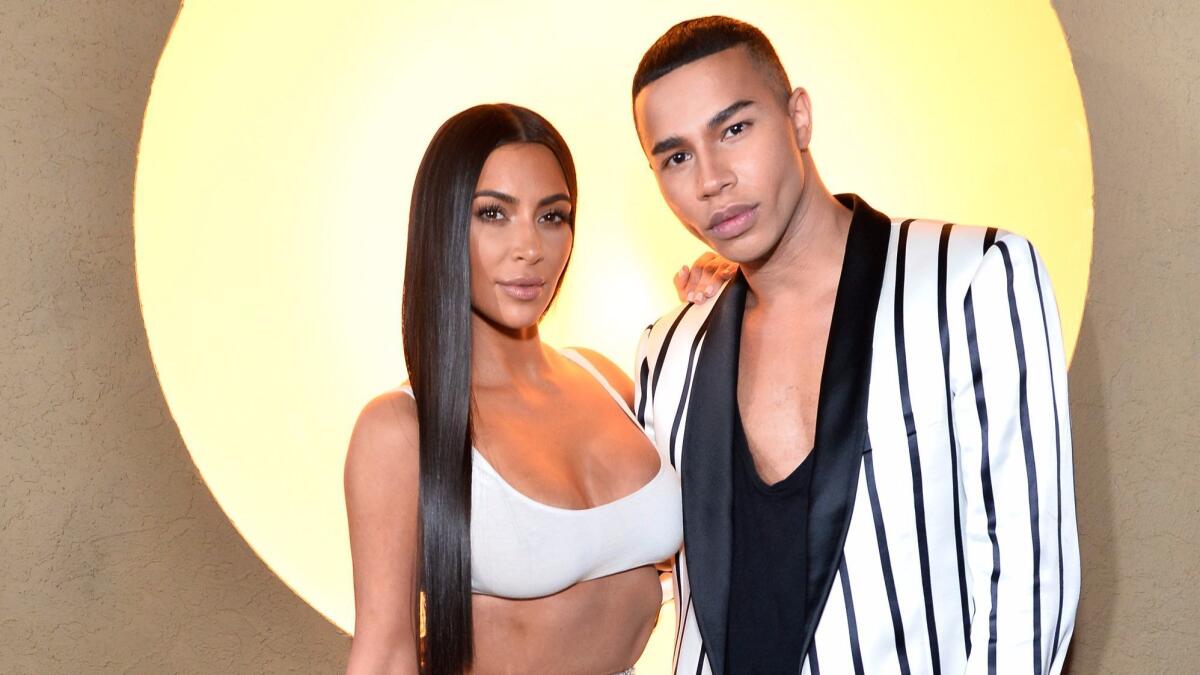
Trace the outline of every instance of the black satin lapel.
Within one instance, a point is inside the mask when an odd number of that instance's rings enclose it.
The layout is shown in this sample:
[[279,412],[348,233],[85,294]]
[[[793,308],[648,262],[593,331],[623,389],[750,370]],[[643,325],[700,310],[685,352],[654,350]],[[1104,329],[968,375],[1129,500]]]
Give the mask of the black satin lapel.
[[732,486],[730,469],[734,418],[737,409],[736,388],[741,326],[747,287],[744,277],[739,273],[717,300],[711,314],[693,379],[684,437],[681,473],[683,508],[684,541],[692,600],[702,637],[714,671],[718,675],[723,673],[732,550]]
[[802,654],[807,652],[839,564],[853,508],[863,454],[870,449],[867,434],[867,407],[874,326],[888,252],[891,224],[888,217],[872,209],[856,195],[837,195],[838,199],[853,213],[831,324],[822,376],[814,445],[816,449],[810,508],[808,545],[809,555],[808,602]]

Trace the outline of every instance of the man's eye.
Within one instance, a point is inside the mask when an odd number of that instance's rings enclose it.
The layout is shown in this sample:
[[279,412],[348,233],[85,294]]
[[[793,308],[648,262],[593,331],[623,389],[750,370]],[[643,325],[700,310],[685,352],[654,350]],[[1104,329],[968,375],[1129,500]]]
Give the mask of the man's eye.
[[748,124],[744,122],[739,122],[729,127],[725,132],[725,138],[738,135],[744,132],[748,126]]
[[687,160],[688,156],[686,152],[679,152],[673,154],[668,157],[665,163],[666,166],[670,166],[677,165]]

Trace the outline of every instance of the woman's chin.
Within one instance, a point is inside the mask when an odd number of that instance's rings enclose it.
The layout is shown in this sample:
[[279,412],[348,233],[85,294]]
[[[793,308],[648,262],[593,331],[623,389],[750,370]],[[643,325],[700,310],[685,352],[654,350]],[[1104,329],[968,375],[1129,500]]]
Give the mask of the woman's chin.
[[536,333],[537,327],[546,308],[539,302],[536,307],[531,303],[523,303],[519,306],[511,307],[501,307],[499,312],[481,311],[477,306],[474,313],[489,325],[498,330],[506,333],[519,334],[529,332]]

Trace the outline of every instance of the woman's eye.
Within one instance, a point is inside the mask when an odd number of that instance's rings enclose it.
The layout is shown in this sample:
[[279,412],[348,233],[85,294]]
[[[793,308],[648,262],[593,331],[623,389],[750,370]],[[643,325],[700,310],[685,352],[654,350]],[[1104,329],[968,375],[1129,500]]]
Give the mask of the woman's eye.
[[543,222],[546,222],[554,224],[561,224],[566,222],[566,216],[561,212],[557,211],[553,211],[546,214],[542,217]]
[[496,207],[490,206],[486,206],[479,209],[477,216],[483,220],[498,220],[502,219],[504,214]]

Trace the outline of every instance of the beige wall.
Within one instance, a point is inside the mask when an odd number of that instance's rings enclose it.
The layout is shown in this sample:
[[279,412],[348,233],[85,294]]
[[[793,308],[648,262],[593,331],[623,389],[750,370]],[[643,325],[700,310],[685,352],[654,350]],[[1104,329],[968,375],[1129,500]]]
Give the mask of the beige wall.
[[1055,4],[1068,37],[1091,129],[1095,184],[1095,239],[1091,287],[1070,379],[1084,593],[1072,650],[1073,673],[1200,673],[1200,452],[1200,217],[1200,46],[1200,5],[1192,0],[1127,0],[1123,2],[1059,0]]
[[136,145],[152,74],[179,3],[175,0],[88,0],[64,1],[0,0],[0,437],[0,673],[336,672],[343,666],[349,640],[299,599],[258,560],[225,518],[196,473],[158,387],[140,317],[133,270],[131,208]]
[[[158,388],[140,320],[133,274],[130,208],[136,141],[153,69],[178,5],[170,0],[0,1],[0,435],[0,672],[337,672],[343,663],[349,640],[298,599],[259,562],[222,515],[196,474]],[[1197,445],[1199,441],[1200,254],[1194,213],[1200,194],[1200,52],[1193,37],[1200,29],[1200,13],[1192,0],[1129,0],[1122,2],[1056,1],[1072,49],[1091,126],[1096,180],[1096,229],[1091,291],[1071,378],[1085,590],[1072,655],[1073,672],[1195,672],[1200,621]]]

